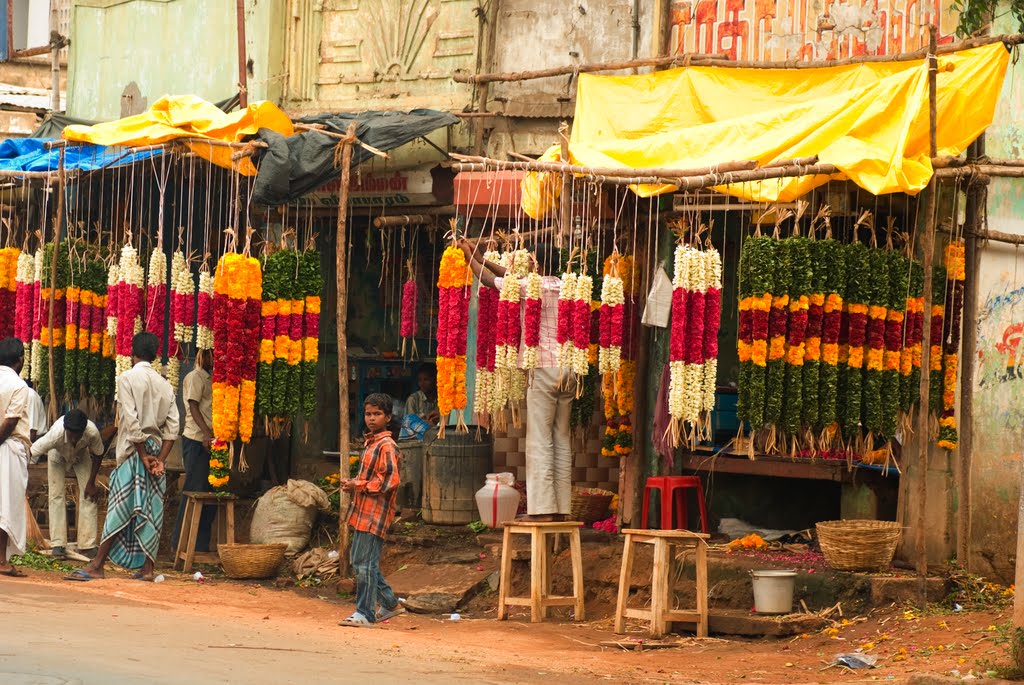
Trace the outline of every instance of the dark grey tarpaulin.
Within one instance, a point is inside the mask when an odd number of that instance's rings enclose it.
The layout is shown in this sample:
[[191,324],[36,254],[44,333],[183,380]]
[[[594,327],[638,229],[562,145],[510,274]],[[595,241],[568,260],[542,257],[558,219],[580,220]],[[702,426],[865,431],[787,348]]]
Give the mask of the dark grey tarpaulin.
[[[257,137],[269,145],[259,157],[259,172],[253,187],[252,202],[272,206],[290,202],[340,176],[340,168],[334,163],[338,139],[315,131],[303,132],[287,138],[266,129],[261,129]],[[458,119],[450,114],[430,109],[418,109],[407,112],[392,112],[370,111],[357,113],[324,114],[296,120],[308,124],[320,124],[332,132],[344,134],[353,120],[359,123],[356,134],[361,141],[383,151],[392,150],[438,129],[458,123]],[[359,146],[354,146],[351,166],[356,166],[371,157],[372,153]]]

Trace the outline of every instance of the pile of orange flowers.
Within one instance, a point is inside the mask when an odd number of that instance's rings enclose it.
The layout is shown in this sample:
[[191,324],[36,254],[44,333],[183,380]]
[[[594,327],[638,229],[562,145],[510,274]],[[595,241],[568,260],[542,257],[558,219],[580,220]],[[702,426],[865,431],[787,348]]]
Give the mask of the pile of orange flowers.
[[755,551],[767,549],[768,545],[764,539],[755,532],[744,537],[729,542],[727,546],[730,551],[742,550],[747,551]]
[[472,275],[462,250],[454,246],[448,246],[443,253],[439,269],[438,283],[439,299],[438,310],[437,379],[439,411],[441,415],[439,434],[443,435],[449,413],[454,410],[459,411],[457,424],[460,431],[466,430],[462,412],[467,404],[466,385],[466,349],[470,293],[469,286],[472,282]]
[[223,256],[218,263],[214,281],[214,316],[213,427],[215,437],[228,443],[238,438],[247,443],[252,436],[256,390],[256,372],[258,363],[262,285],[262,276],[258,259],[232,253]]

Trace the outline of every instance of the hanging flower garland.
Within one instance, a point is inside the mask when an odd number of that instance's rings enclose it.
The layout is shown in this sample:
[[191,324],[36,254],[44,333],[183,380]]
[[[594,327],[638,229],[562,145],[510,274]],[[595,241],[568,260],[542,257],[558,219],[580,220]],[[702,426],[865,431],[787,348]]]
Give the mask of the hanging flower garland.
[[[715,409],[717,389],[718,343],[721,315],[721,296],[723,267],[720,252],[710,245],[704,252],[705,267],[704,271],[707,284],[704,303],[704,322],[703,353],[704,363],[702,411],[708,414]],[[705,424],[707,439],[712,437],[710,430],[710,419]]]
[[[49,360],[52,355],[53,362],[53,388],[58,397],[64,396],[64,376],[66,356],[66,291],[70,278],[70,265],[66,248],[66,244],[56,245],[50,241],[43,249],[37,267],[40,272],[40,289],[37,304],[38,308],[39,347],[38,360],[35,359],[37,347],[33,346],[34,365],[33,380],[37,382],[36,388],[40,395],[48,397],[50,390],[50,367]],[[51,287],[53,291],[53,314],[51,327],[50,307]],[[56,274],[51,274],[54,251],[56,249]]]
[[837,422],[840,422],[839,385],[840,370],[839,365],[840,339],[844,306],[844,295],[847,289],[847,272],[844,246],[830,237],[818,242],[819,262],[825,270],[822,327],[820,378],[818,394],[820,404],[819,421],[813,425],[822,431],[823,444],[826,449],[830,446]]
[[13,336],[16,324],[16,314],[18,274],[21,251],[15,247],[0,248],[0,339]]
[[467,429],[462,413],[466,406],[466,330],[468,326],[469,287],[472,283],[472,275],[462,250],[450,244],[444,251],[439,268],[438,282],[439,298],[437,364],[438,403],[441,419],[438,437],[443,437],[450,412],[458,410],[457,430],[464,433]]
[[847,273],[846,308],[848,323],[848,330],[846,364],[843,375],[844,395],[842,399],[842,425],[849,437],[859,433],[862,417],[862,405],[864,370],[864,348],[867,343],[869,283],[871,276],[870,252],[866,246],[857,241],[845,247]]
[[[321,304],[321,293],[323,289],[323,279],[320,254],[318,250],[310,248],[302,253],[299,265],[298,288],[299,301],[293,301],[291,309],[291,325],[290,336],[293,340],[297,322],[301,320],[302,330],[301,397],[301,409],[307,420],[315,416],[317,369],[319,358],[319,343]],[[290,354],[289,364],[293,361]]]
[[290,369],[288,365],[289,338],[292,295],[297,256],[294,251],[280,249],[267,256],[264,263],[261,311],[261,329],[259,359],[257,374],[257,409],[263,416],[283,418],[287,413],[288,394],[301,392],[300,388],[292,387]]
[[132,342],[134,335],[142,330],[142,317],[145,273],[139,262],[137,251],[130,245],[126,244],[122,249],[118,268],[119,278],[116,301],[117,305],[116,356],[116,373],[117,377],[131,368]]
[[120,285],[120,269],[119,262],[112,256],[110,265],[107,271],[107,295],[105,299],[105,326],[102,343],[102,353],[104,361],[104,368],[112,371],[112,381],[117,379],[117,362],[116,339],[117,335]]
[[523,332],[523,369],[528,371],[536,368],[539,364],[539,349],[542,285],[542,277],[535,271],[531,271],[526,278],[526,293]]
[[[495,400],[492,396],[495,392],[496,342],[498,319],[499,295],[498,290],[480,285],[477,291],[478,300],[477,315],[478,326],[476,344],[476,376],[474,398],[474,411],[478,421],[484,422],[489,415],[497,412],[501,408],[492,406]],[[485,251],[484,260],[495,264],[500,263],[500,254],[495,251]]]
[[[609,324],[621,331],[621,347],[619,368],[613,373],[605,375],[602,380],[602,394],[604,402],[605,429],[601,449],[602,456],[620,458],[631,454],[633,446],[631,416],[634,406],[633,386],[635,379],[635,338],[632,324],[635,312],[634,291],[635,285],[633,259],[630,255],[621,256],[616,254],[605,259],[602,290],[609,279],[617,280],[623,287],[621,322],[601,318],[602,353],[615,339],[614,334],[605,339],[605,332]],[[601,317],[607,317],[606,308],[602,302]],[[606,299],[603,292],[602,300]]]
[[166,378],[166,369],[160,361],[166,349],[164,334],[165,330],[167,299],[167,257],[162,248],[162,243],[158,243],[157,247],[151,252],[147,277],[145,330],[155,335],[158,340],[158,347],[157,358],[152,365]]
[[906,302],[906,315],[904,323],[904,343],[901,351],[900,370],[900,409],[906,422],[914,406],[919,402],[923,332],[924,280],[923,267],[918,261],[907,259],[909,267],[909,284]]
[[809,429],[820,430],[821,410],[819,391],[821,383],[822,349],[822,340],[824,324],[824,310],[829,266],[826,257],[824,241],[814,240],[810,243],[811,280],[808,304],[804,362],[802,377],[803,425]]
[[887,306],[890,302],[890,281],[888,271],[888,259],[885,251],[877,249],[869,250],[868,258],[869,270],[866,285],[868,312],[866,335],[866,368],[864,376],[863,411],[863,424],[870,434],[881,435],[883,418],[882,388],[884,365]]
[[230,479],[230,444],[218,438],[215,438],[211,444],[208,481],[215,491],[221,492],[226,490],[226,486]]
[[964,291],[966,275],[965,242],[961,239],[948,244],[945,251],[945,261],[951,305],[949,309],[950,314],[944,339],[943,354],[944,374],[943,378],[942,411],[939,424],[938,446],[947,450],[954,450],[958,444],[958,435],[955,411],[957,379],[962,318],[964,302]]
[[[687,250],[687,256],[690,263],[688,270],[690,280],[686,295],[686,317],[685,358],[683,390],[685,400],[683,420],[695,428],[699,427],[704,395],[703,388],[704,365],[703,348],[705,323],[704,318],[705,296],[708,285],[704,258],[701,251],[692,247]],[[690,432],[690,445],[695,447],[696,434]]]
[[[624,285],[623,281],[614,271],[603,274],[601,297],[600,315],[599,352],[599,372],[603,375],[616,373],[620,368],[622,356],[623,324],[625,302]],[[617,260],[617,255],[611,258]]]
[[41,382],[42,367],[44,354],[42,344],[40,340],[43,325],[41,301],[43,270],[45,251],[41,246],[35,253],[33,259],[32,317],[32,328],[31,359],[31,379],[36,386]]
[[943,404],[943,344],[945,327],[946,311],[947,306],[952,306],[952,298],[947,295],[947,270],[945,266],[937,265],[933,268],[932,291],[932,311],[930,323],[929,341],[930,347],[929,382],[929,412],[941,416]]
[[70,260],[69,269],[69,280],[65,292],[64,332],[65,364],[64,374],[65,386],[69,394],[73,395],[74,390],[80,386],[80,367],[84,367],[84,359],[79,360],[78,335],[79,321],[81,314],[84,293],[82,286],[84,275],[84,265],[80,259]]
[[768,327],[769,342],[765,396],[765,423],[777,429],[782,427],[782,409],[784,401],[786,372],[786,347],[791,269],[791,255],[785,241],[776,241],[777,270],[774,278],[771,307],[769,314]]
[[16,291],[16,315],[14,335],[21,340],[26,350],[25,361],[22,371],[22,375],[27,378],[30,370],[31,360],[33,309],[34,259],[27,251],[20,253],[17,262]]
[[885,254],[888,262],[889,288],[888,311],[885,324],[885,347],[881,396],[882,404],[882,418],[881,435],[887,440],[891,440],[895,437],[899,424],[901,380],[901,361],[904,342],[904,330],[906,318],[907,295],[909,290],[910,262],[906,257],[890,248]]
[[803,419],[803,375],[806,353],[806,340],[813,281],[812,242],[804,236],[793,236],[784,242],[789,268],[789,292],[787,344],[785,374],[785,399],[783,425],[788,434],[795,437],[799,432]]
[[559,368],[563,371],[571,371],[574,357],[573,332],[573,319],[577,286],[577,277],[575,273],[568,271],[562,274],[557,311],[556,341],[558,345],[558,358]]
[[205,266],[199,275],[199,282],[196,305],[196,345],[198,350],[212,350],[214,342],[213,329],[213,313],[214,279]]
[[766,426],[765,417],[771,304],[775,278],[777,271],[777,241],[767,236],[754,235],[746,240],[741,251],[740,270],[740,285],[741,291],[738,352],[741,368],[740,385],[741,391],[738,397],[738,417],[749,422],[751,430],[755,433]]
[[[108,272],[102,261],[97,257],[90,260],[87,271],[90,311],[88,318],[88,327],[85,326],[85,313],[82,317],[82,324],[87,341],[88,357],[86,382],[88,391],[92,396],[104,398],[111,396],[113,392],[113,366],[112,345],[106,333],[106,311],[108,294]],[[80,341],[84,340],[80,333]]]
[[572,370],[580,383],[589,373],[589,355],[591,339],[591,303],[593,292],[593,278],[584,273],[577,276],[576,283],[576,292],[573,302],[572,333],[573,346],[572,365]]
[[673,288],[671,309],[669,349],[670,383],[668,402],[674,446],[679,444],[682,426],[687,410],[686,387],[685,389],[687,349],[686,345],[688,308],[687,303],[690,284],[690,269],[692,265],[690,255],[691,247],[680,243],[674,250]]
[[401,353],[404,358],[408,344],[410,346],[410,354],[414,359],[417,355],[416,344],[416,336],[418,331],[417,308],[417,284],[411,258],[407,262],[408,277],[403,285],[400,316],[400,337],[402,338]]
[[173,387],[177,387],[180,375],[180,362],[184,347],[192,343],[195,324],[195,285],[190,268],[183,252],[179,250],[173,254],[171,264],[171,312],[167,376]]
[[214,326],[213,412],[213,429],[215,437],[229,444],[238,438],[247,443],[252,435],[255,400],[256,367],[259,353],[260,309],[262,294],[262,279],[258,260],[241,254],[229,253],[222,256],[217,265],[213,306]]

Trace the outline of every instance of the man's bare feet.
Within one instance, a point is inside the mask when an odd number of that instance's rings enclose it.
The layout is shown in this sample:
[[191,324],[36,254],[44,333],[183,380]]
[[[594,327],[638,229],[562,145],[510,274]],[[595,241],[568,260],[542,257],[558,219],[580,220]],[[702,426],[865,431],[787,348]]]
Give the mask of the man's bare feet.
[[559,520],[557,514],[545,514],[541,515],[525,515],[517,519],[517,520],[525,522],[555,522]]

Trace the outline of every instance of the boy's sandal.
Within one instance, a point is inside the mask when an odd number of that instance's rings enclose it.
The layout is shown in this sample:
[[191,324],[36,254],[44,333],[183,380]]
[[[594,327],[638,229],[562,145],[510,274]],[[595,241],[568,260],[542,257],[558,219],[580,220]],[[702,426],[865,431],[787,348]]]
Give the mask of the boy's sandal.
[[390,609],[387,609],[383,607],[378,611],[377,618],[378,621],[383,621],[388,620],[402,614],[406,613],[406,610],[401,603]]
[[365,617],[357,612],[347,618],[339,622],[338,626],[351,627],[360,627],[360,628],[373,626],[366,617]]

